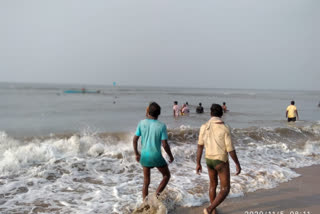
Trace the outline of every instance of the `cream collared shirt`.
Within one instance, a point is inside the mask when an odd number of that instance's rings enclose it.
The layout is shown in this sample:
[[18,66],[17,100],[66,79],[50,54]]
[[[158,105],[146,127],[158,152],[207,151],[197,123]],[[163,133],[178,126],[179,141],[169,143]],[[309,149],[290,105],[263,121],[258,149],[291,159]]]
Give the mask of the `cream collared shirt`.
[[205,158],[216,160],[220,160],[225,162],[228,161],[228,152],[235,150],[231,139],[231,136],[229,127],[224,124],[221,124],[222,122],[221,118],[217,117],[212,117],[209,121],[201,126],[199,136],[198,144],[200,145],[204,145],[205,149]]

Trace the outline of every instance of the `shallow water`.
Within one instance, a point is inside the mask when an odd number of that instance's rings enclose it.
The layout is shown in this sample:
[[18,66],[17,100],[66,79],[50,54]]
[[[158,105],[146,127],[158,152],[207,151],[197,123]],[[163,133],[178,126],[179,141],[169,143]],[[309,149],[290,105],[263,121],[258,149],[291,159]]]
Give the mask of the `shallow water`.
[[[315,92],[274,92],[250,90],[204,89],[192,89],[118,88],[103,89],[104,94],[96,95],[81,94],[66,95],[61,92],[68,86],[18,85],[3,84],[0,88],[0,96],[4,102],[0,104],[1,113],[0,152],[0,213],[130,213],[142,203],[141,192],[143,178],[141,166],[135,162],[132,147],[132,138],[138,121],[144,118],[145,108],[148,102],[155,98],[162,107],[162,113],[159,119],[168,125],[169,143],[176,161],[169,165],[172,177],[162,196],[162,202],[169,211],[175,206],[193,206],[200,205],[208,201],[208,176],[205,167],[201,175],[195,174],[195,161],[199,126],[209,119],[209,114],[198,115],[192,113],[187,117],[172,119],[172,100],[188,101],[194,113],[196,103],[201,101],[207,111],[209,103],[227,101],[230,111],[223,118],[231,127],[233,139],[243,170],[240,175],[231,177],[231,190],[230,197],[234,197],[263,188],[274,188],[280,183],[300,176],[291,169],[320,163],[320,132],[319,111],[314,103]],[[285,123],[284,110],[292,97],[296,100],[299,113],[302,120],[291,124]],[[161,178],[160,172],[153,168],[151,177],[150,194],[154,193]],[[231,173],[235,173],[235,167],[231,160]]]

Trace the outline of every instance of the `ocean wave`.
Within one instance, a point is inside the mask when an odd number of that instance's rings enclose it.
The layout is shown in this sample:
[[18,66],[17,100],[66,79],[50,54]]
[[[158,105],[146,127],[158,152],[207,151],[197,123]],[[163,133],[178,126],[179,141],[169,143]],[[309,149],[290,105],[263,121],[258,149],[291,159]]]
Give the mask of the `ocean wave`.
[[[44,137],[35,137],[24,139],[16,139],[0,131],[0,184],[1,188],[0,199],[0,212],[17,212],[21,213],[40,208],[44,212],[75,213],[131,213],[142,202],[141,193],[143,178],[142,170],[140,164],[135,161],[132,145],[133,133],[92,133],[88,132],[65,134],[61,135],[57,134]],[[320,125],[316,123],[302,127],[280,127],[276,128],[264,127],[236,128],[232,129],[232,136],[243,171],[239,176],[231,176],[231,191],[229,197],[233,197],[261,189],[272,188],[299,175],[291,169],[320,163]],[[189,126],[181,126],[177,128],[168,130],[169,142],[176,161],[168,166],[171,170],[172,178],[163,195],[166,207],[170,210],[175,206],[193,206],[200,205],[208,201],[208,176],[205,168],[201,175],[195,174],[195,166],[197,143],[199,128],[193,128]],[[156,189],[161,177],[159,173],[153,170],[150,188],[150,195]],[[235,165],[230,161],[231,174],[235,172]]]

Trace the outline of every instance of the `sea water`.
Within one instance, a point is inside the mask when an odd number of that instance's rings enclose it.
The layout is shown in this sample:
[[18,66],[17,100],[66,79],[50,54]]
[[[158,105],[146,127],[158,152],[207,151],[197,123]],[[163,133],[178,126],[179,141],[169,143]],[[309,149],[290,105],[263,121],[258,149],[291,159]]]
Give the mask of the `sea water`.
[[[244,90],[230,89],[165,88],[145,87],[98,86],[0,83],[0,90],[0,176],[0,213],[130,213],[142,203],[141,191],[143,182],[142,168],[135,160],[132,144],[132,140],[138,121],[145,118],[145,111],[149,102],[154,101],[158,102],[162,108],[159,119],[167,124],[170,146],[176,161],[169,165],[172,177],[161,197],[162,203],[168,212],[176,206],[196,206],[208,202],[208,178],[207,171],[203,161],[203,172],[200,176],[195,173],[197,141],[200,126],[210,118],[209,109],[211,104],[226,102],[230,111],[222,117],[231,128],[232,136],[242,168],[240,176],[234,176],[235,166],[231,160],[231,191],[229,197],[236,197],[260,189],[275,188],[278,184],[299,176],[293,169],[320,163],[320,110],[317,106],[320,92],[312,91]],[[173,119],[172,103],[176,100],[181,104],[188,101],[191,111],[190,115]],[[291,100],[295,100],[300,118],[298,122],[288,124],[285,119],[285,111]],[[63,90],[83,88],[102,91],[98,94],[64,94]],[[153,168],[151,175],[150,195],[154,193],[162,175]],[[203,105],[205,113],[201,115],[195,114],[195,108],[200,101]]]

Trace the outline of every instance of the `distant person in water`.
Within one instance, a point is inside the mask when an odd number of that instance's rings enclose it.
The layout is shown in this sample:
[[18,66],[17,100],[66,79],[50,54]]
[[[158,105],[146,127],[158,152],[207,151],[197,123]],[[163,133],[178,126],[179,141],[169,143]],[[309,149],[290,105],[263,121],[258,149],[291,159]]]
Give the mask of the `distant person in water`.
[[187,104],[183,104],[181,111],[181,115],[188,115],[190,111],[189,108]]
[[226,113],[228,110],[226,104],[226,102],[223,102],[222,108],[224,113]]
[[180,109],[178,105],[178,102],[176,101],[174,101],[173,110],[173,115],[174,117],[178,117],[179,115]]
[[145,113],[146,118],[148,118],[149,112],[149,105],[153,102],[150,102],[147,107],[146,110],[146,115]]
[[205,111],[204,110],[202,106],[202,103],[199,103],[199,105],[196,109],[196,113],[201,114]]
[[288,118],[288,122],[294,122],[298,119],[299,119],[298,113],[297,109],[295,105],[295,101],[291,101],[291,105],[288,106],[286,110],[286,118]]
[[[228,194],[230,190],[230,170],[229,168],[228,153],[236,164],[236,175],[240,174],[241,168],[238,158],[231,139],[231,135],[229,127],[225,125],[221,118],[223,114],[223,110],[221,106],[217,104],[212,104],[211,109],[211,119],[206,123],[201,126],[199,136],[197,154],[197,162],[196,171],[198,175],[202,172],[201,159],[203,150],[205,147],[205,156],[210,182],[209,192],[210,202],[210,206],[202,211],[206,214],[216,213],[215,209],[220,203],[224,201]],[[218,183],[218,175],[220,182],[220,192],[216,197],[216,190]]]
[[[152,102],[149,106],[148,118],[143,120],[139,122],[133,141],[134,152],[136,157],[136,161],[140,163],[143,167],[144,181],[142,192],[143,200],[147,197],[148,193],[148,189],[150,182],[150,175],[151,169],[155,167],[159,170],[163,177],[156,191],[157,197],[164,190],[170,178],[170,172],[167,164],[161,153],[161,144],[164,149],[170,158],[169,163],[173,162],[174,159],[167,141],[168,138],[166,125],[163,123],[157,120],[161,112],[161,108],[156,102]],[[138,140],[141,135],[141,155],[138,151]]]
[[147,106],[146,111],[145,117],[146,116],[148,119],[149,110],[149,106]]

